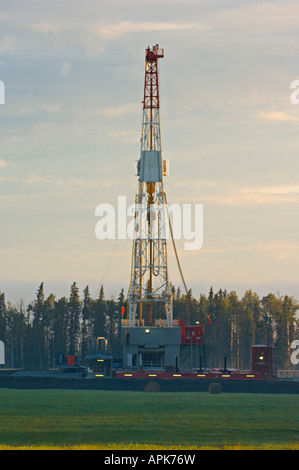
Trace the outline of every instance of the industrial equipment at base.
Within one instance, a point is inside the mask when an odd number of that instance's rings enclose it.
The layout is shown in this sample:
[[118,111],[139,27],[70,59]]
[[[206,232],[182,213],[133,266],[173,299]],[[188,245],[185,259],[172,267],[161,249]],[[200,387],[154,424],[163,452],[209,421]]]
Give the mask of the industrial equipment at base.
[[114,358],[109,350],[106,338],[95,338],[91,346],[90,352],[86,357],[88,369],[91,373],[86,376],[90,377],[127,379],[131,378],[140,379],[155,379],[176,380],[181,379],[214,380],[222,380],[277,381],[277,345],[251,345],[251,365],[249,370],[228,369],[226,357],[222,368],[209,368],[204,365],[202,360],[203,330],[202,326],[186,326],[181,319],[171,328],[164,328],[160,326],[135,328],[126,327],[122,329],[123,340],[126,344],[127,357]]
[[277,350],[276,345],[252,345],[251,350],[251,369],[247,371],[242,371],[226,368],[226,360],[222,369],[209,369],[200,367],[196,370],[188,370],[190,371],[178,370],[172,371],[165,369],[158,370],[156,369],[148,370],[140,368],[139,370],[122,370],[120,369],[116,371],[116,377],[122,379],[128,378],[145,379],[153,379],[176,380],[180,379],[215,380],[228,380],[275,381],[277,378],[277,363],[276,365]]
[[112,364],[113,358],[108,349],[108,342],[106,338],[102,337],[96,337],[90,346],[90,353],[86,357],[88,363],[92,365],[92,370],[95,377],[112,377]]
[[203,345],[203,326],[188,326],[184,325],[183,321],[173,321],[176,326],[170,327],[161,326],[161,321],[157,320],[155,326],[130,327],[126,326],[122,326],[123,360],[123,367],[134,369],[161,369],[170,372],[175,372],[179,370],[191,370],[198,367],[202,351],[200,347]]

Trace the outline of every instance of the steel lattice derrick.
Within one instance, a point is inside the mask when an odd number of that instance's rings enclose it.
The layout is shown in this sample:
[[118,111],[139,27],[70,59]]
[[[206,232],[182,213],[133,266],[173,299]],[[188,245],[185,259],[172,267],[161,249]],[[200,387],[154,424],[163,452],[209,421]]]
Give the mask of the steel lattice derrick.
[[139,322],[140,326],[143,320],[142,313],[142,306],[145,301],[149,304],[149,325],[152,325],[152,302],[163,302],[168,326],[172,326],[172,298],[168,276],[166,235],[167,231],[166,222],[168,221],[165,194],[164,190],[165,162],[162,157],[162,151],[160,117],[159,79],[158,68],[158,59],[164,57],[164,50],[160,51],[159,46],[157,45],[152,48],[146,49],[143,113],[141,144],[141,156],[138,162],[138,172],[139,180],[136,198],[135,227],[132,257],[131,280],[128,295],[128,305],[130,326],[135,326],[137,308],[139,304]]

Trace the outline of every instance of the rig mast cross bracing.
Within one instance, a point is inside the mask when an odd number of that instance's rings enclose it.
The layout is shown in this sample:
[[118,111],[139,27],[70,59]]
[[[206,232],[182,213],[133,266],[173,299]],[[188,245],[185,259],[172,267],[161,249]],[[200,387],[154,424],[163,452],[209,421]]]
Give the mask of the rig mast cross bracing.
[[141,154],[137,164],[138,187],[135,201],[136,205],[134,224],[134,237],[132,255],[131,280],[128,295],[128,305],[129,323],[131,327],[144,325],[143,310],[143,304],[147,302],[148,308],[147,322],[150,327],[153,321],[153,303],[158,302],[164,305],[167,326],[171,327],[173,319],[172,302],[172,296],[168,277],[167,254],[167,237],[168,223],[166,198],[164,190],[164,177],[168,172],[168,161],[163,159],[160,118],[160,106],[158,60],[164,57],[164,49],[160,50],[158,45],[146,48],[142,131],[141,140]]

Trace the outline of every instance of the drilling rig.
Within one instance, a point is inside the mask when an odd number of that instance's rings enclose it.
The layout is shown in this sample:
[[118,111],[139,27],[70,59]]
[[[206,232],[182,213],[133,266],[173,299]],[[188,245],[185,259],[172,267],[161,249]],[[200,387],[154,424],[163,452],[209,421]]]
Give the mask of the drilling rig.
[[[143,116],[141,142],[141,154],[136,166],[136,173],[139,178],[136,199],[135,228],[134,244],[132,254],[131,280],[128,297],[129,323],[131,327],[144,324],[143,311],[143,303],[147,304],[149,309],[147,322],[150,327],[153,323],[153,303],[158,302],[163,304],[167,322],[167,326],[171,327],[173,319],[172,304],[172,297],[168,278],[166,233],[167,229],[167,218],[164,185],[164,177],[167,173],[168,161],[163,159],[160,117],[160,105],[158,64],[160,59],[164,57],[164,50],[160,50],[158,44],[151,49],[146,49],[144,94],[143,105]],[[139,317],[136,323],[136,316],[139,305]]]
[[[203,337],[205,328],[199,325],[185,325],[182,319],[175,319],[173,314],[172,293],[169,280],[167,258],[167,239],[171,236],[179,269],[186,293],[188,292],[178,258],[167,208],[167,201],[164,186],[164,177],[168,175],[168,161],[163,158],[160,113],[159,60],[164,58],[164,50],[158,44],[145,50],[145,72],[143,104],[143,111],[140,158],[136,162],[136,175],[138,179],[135,201],[134,230],[132,253],[131,276],[127,300],[127,315],[124,319],[125,308],[122,306],[121,338],[123,350],[122,365],[115,372],[116,378],[157,379],[175,380],[180,379],[215,380],[274,380],[276,376],[276,345],[251,345],[252,369],[249,371],[228,370],[226,366],[226,357],[224,357],[224,369],[206,369]],[[102,362],[106,361],[109,366],[111,357],[98,352],[92,358]],[[105,373],[101,372],[95,375],[104,377]]]
[[166,197],[164,186],[164,177],[168,175],[168,161],[163,158],[160,113],[159,60],[164,57],[164,50],[157,45],[147,48],[145,52],[145,72],[143,106],[143,113],[140,157],[136,164],[136,174],[138,182],[135,200],[134,233],[132,253],[131,276],[127,302],[127,318],[122,321],[123,367],[131,369],[160,369],[174,372],[183,367],[183,363],[188,363],[192,369],[192,354],[202,342],[203,328],[198,326],[186,328],[179,320],[173,320],[173,312],[172,295],[168,272],[167,255],[167,236],[169,228],[169,222]]

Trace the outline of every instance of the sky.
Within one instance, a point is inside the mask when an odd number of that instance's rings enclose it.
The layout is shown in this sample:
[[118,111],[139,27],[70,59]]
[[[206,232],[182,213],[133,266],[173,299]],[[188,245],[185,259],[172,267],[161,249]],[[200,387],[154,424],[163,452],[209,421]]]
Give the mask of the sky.
[[[12,303],[34,300],[39,284],[44,281],[46,294],[54,293],[57,298],[69,295],[71,285],[75,280],[82,291],[87,284],[95,298],[102,283],[107,298],[129,288],[132,240],[100,240],[95,236],[96,206],[105,203],[116,207],[119,196],[126,196],[129,205],[133,202],[137,184],[133,167],[140,154],[145,48],[159,43],[166,55],[160,62],[161,114],[164,158],[169,160],[169,174],[165,181],[168,203],[203,204],[203,247],[198,251],[185,251],[183,240],[178,240],[177,247],[186,283],[196,297],[212,288],[234,290],[241,295],[250,288],[262,296],[271,293],[299,297],[298,269],[299,257],[298,233],[299,175],[298,140],[299,106],[291,102],[291,82],[299,79],[299,2],[289,0],[266,1],[244,0],[154,0],[147,2],[140,0],[58,0],[2,0],[0,10],[0,80],[5,84],[5,103],[0,105],[0,289]],[[168,245],[169,279],[176,286],[182,285],[171,244]]]

